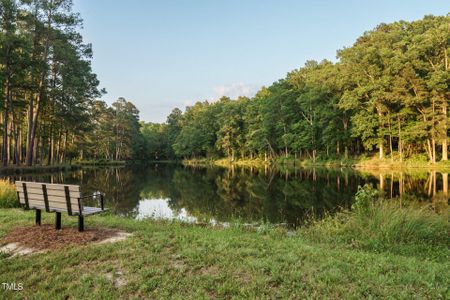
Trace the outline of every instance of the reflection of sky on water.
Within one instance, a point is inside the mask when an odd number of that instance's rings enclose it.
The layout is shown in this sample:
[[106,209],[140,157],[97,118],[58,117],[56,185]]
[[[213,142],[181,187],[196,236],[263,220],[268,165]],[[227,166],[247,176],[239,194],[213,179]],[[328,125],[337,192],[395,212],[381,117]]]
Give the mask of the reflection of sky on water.
[[197,218],[190,216],[183,207],[178,213],[174,211],[169,207],[167,199],[154,199],[148,200],[140,200],[137,209],[138,213],[136,218],[139,219],[149,218],[158,219],[174,220],[178,220],[186,222],[196,222]]

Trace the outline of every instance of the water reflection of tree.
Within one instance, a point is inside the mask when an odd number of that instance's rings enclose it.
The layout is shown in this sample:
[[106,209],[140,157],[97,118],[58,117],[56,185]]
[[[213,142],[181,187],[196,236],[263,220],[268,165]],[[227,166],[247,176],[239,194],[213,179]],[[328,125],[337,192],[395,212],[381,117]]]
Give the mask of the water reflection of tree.
[[136,176],[136,172],[130,168],[107,168],[103,169],[95,169],[88,171],[85,170],[81,171],[81,182],[82,190],[90,193],[98,191],[104,193],[107,203],[115,212],[119,212],[127,214],[133,212],[132,208],[136,206],[139,200],[139,194],[145,182],[141,176]]
[[365,170],[360,176],[369,177],[376,180],[376,185],[385,198],[399,198],[401,205],[416,205],[420,206],[427,205],[431,203],[431,207],[436,211],[440,213],[448,213],[449,200],[448,189],[448,173],[443,172],[439,172],[435,170],[412,169],[407,171]]
[[179,213],[183,208],[191,215],[205,221],[213,219],[222,222],[239,219],[245,222],[262,222],[300,224],[311,215],[321,216],[328,212],[333,212],[342,207],[349,207],[358,186],[368,182],[377,187],[388,198],[402,198],[402,203],[417,202],[431,203],[437,211],[448,212],[448,174],[433,171],[412,173],[396,172],[357,173],[348,169],[313,169],[277,170],[268,168],[264,170],[240,168],[234,169],[204,168],[187,168],[174,164],[147,165],[121,168],[92,168],[69,172],[12,176],[13,180],[22,180],[46,182],[80,184],[84,193],[99,191],[106,195],[106,204],[116,212],[129,215],[134,215],[141,199],[167,199],[171,209]]
[[228,221],[234,219],[240,219],[245,222],[257,222],[262,221],[276,223],[300,224],[310,214],[322,215],[326,212],[331,212],[342,206],[348,206],[359,182],[356,177],[341,186],[339,192],[336,181],[330,179],[330,174],[305,171],[289,176],[281,176],[278,171],[272,170],[268,173],[254,172],[247,170],[240,170],[234,171],[217,169],[215,170],[176,170],[172,182],[172,186],[176,192],[170,196],[170,207],[176,210],[184,208],[191,214],[202,219],[209,219],[213,218],[219,221]]

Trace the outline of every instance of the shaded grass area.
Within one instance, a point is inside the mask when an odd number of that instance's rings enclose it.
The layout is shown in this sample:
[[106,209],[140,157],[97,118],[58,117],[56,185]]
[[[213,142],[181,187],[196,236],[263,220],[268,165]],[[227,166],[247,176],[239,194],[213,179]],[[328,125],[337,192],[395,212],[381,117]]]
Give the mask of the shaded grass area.
[[[412,253],[400,255],[388,247],[376,251],[370,247],[353,246],[344,238],[333,239],[334,233],[319,239],[320,232],[326,230],[323,225],[313,232],[311,228],[292,233],[280,228],[259,231],[240,228],[201,227],[179,223],[132,220],[109,215],[90,217],[86,219],[86,226],[115,228],[133,232],[133,236],[127,240],[116,244],[69,247],[65,250],[17,258],[0,257],[0,282],[10,282],[23,283],[24,289],[20,292],[0,290],[1,298],[100,298],[106,299],[129,298],[165,299],[169,298],[188,299],[219,298],[402,298],[449,298],[450,262],[439,257],[426,257]],[[0,209],[0,238],[13,228],[33,224],[34,213],[17,209]],[[63,224],[74,227],[77,219],[63,216]],[[54,215],[43,213],[43,223],[52,223]],[[442,249],[442,255],[448,255],[449,250]]]
[[25,165],[18,166],[14,166],[0,167],[0,174],[3,175],[25,174],[40,173],[47,173],[65,171],[70,171],[75,170],[80,168],[81,166],[78,165],[63,164],[59,165],[45,165],[23,166]]

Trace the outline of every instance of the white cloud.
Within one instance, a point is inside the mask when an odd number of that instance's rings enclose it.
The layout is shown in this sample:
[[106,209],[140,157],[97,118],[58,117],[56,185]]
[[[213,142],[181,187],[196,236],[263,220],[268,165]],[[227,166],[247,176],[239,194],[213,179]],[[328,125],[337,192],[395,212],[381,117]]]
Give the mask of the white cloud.
[[194,105],[194,101],[192,100],[187,100],[183,102],[183,104],[186,108],[186,106],[190,106]]
[[226,85],[222,85],[214,87],[214,100],[215,100],[223,96],[226,96],[232,98],[230,99],[235,99],[239,97],[240,96],[253,97],[256,93],[258,89],[255,86],[242,83],[233,83],[235,84]]

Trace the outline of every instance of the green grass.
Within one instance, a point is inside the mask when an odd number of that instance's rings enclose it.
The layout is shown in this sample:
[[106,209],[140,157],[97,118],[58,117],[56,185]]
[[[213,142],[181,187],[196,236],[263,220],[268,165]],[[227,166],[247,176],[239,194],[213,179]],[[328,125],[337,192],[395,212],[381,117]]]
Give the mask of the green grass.
[[194,166],[213,166],[228,167],[233,166],[256,167],[263,167],[269,165],[274,165],[280,168],[311,167],[350,167],[358,169],[403,170],[414,170],[418,169],[423,170],[450,171],[450,161],[439,161],[432,165],[428,160],[426,156],[418,155],[405,159],[402,163],[396,154],[394,161],[388,156],[384,159],[380,160],[377,156],[371,156],[363,155],[345,158],[344,156],[328,156],[321,155],[314,161],[308,158],[296,159],[291,156],[287,157],[281,156],[265,161],[261,158],[249,159],[237,159],[233,162],[228,158],[219,158],[221,159],[208,158],[192,159],[183,161],[184,164]]
[[417,207],[412,206],[400,207],[398,201],[381,200],[363,210],[345,211],[316,222],[303,230],[311,241],[353,249],[368,251],[375,253],[391,253],[405,256],[418,257],[429,260],[446,261],[450,258],[449,248],[450,244],[450,229],[447,214],[437,215],[429,206]]
[[0,180],[0,208],[8,208],[19,207],[19,203],[17,199],[17,196],[15,186],[8,180]]
[[18,174],[41,173],[48,173],[64,171],[70,171],[82,168],[82,167],[97,166],[122,166],[127,163],[124,161],[94,160],[86,160],[84,161],[75,161],[70,164],[41,165],[37,165],[29,166],[22,165],[16,166],[17,165],[12,165],[5,167],[0,167],[0,174]]
[[[343,235],[359,234],[345,229],[335,237],[332,231],[322,239],[317,237],[325,231],[332,230],[323,225],[315,225],[308,229],[301,229],[293,233],[281,228],[261,230],[250,230],[239,227],[222,228],[216,227],[201,227],[178,223],[150,221],[137,221],[109,215],[88,217],[85,224],[89,227],[99,227],[118,228],[133,232],[133,237],[117,244],[70,247],[65,250],[14,258],[0,256],[0,282],[10,282],[23,283],[23,292],[0,291],[1,298],[59,299],[63,298],[86,299],[153,298],[166,299],[249,298],[253,299],[270,298],[324,298],[328,299],[355,298],[424,298],[437,299],[450,297],[450,262],[442,256],[426,257],[422,254],[409,252],[405,255],[389,246],[376,249],[370,247],[354,246]],[[0,209],[0,238],[13,227],[33,224],[34,212],[16,209]],[[418,243],[422,239],[424,232],[417,239],[408,235],[397,247]],[[372,237],[388,245],[395,243],[396,239],[384,239],[381,233]],[[54,214],[43,213],[43,223],[54,223]],[[63,223],[67,226],[75,226],[76,219],[64,216]],[[423,244],[431,249],[437,245],[433,239],[424,239]],[[113,280],[123,279],[127,284],[115,287]],[[448,258],[449,248],[438,251]],[[367,225],[360,231],[367,232],[375,227]]]
[[215,159],[209,158],[202,158],[200,159],[194,159],[184,160],[181,162],[185,165],[190,166],[211,167],[209,166],[223,167],[227,168],[232,166],[253,167],[260,168],[270,164],[271,162],[267,161],[263,161],[265,160],[260,158],[250,159],[237,159],[233,161],[228,158]]
[[126,162],[125,161],[111,160],[107,160],[102,159],[98,160],[88,160],[78,161],[74,162],[74,165],[81,166],[121,166],[126,164]]

